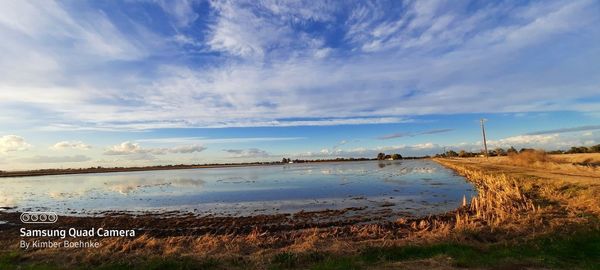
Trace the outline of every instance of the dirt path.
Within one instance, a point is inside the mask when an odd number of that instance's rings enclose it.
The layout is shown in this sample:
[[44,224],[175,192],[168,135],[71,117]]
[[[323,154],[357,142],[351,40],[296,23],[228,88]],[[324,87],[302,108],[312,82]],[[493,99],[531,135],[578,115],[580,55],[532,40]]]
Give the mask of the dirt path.
[[584,184],[593,184],[597,185],[600,184],[600,172],[585,171],[583,170],[579,171],[551,170],[542,168],[518,166],[514,165],[501,164],[494,162],[487,162],[482,159],[472,159],[452,159],[452,162],[454,162],[476,166],[490,172],[497,172],[509,174],[516,176],[533,177],[541,178],[551,180],[565,180],[569,182]]

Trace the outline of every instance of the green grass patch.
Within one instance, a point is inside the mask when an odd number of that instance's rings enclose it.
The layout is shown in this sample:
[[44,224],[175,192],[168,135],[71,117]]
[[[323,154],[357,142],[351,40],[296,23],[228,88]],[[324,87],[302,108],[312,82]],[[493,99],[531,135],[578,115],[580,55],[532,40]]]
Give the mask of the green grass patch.
[[286,269],[293,268],[297,266],[299,261],[298,254],[289,252],[284,252],[282,253],[276,254],[273,258],[272,257],[270,269],[274,270],[279,269]]
[[23,260],[21,253],[18,252],[0,253],[0,269],[29,270],[51,270],[74,269],[118,270],[140,269],[149,270],[170,269],[179,270],[198,270],[221,269],[222,264],[218,261],[213,259],[197,260],[188,257],[172,258],[151,258],[147,261],[129,262],[107,262],[99,265],[73,266],[60,266],[55,263],[42,263],[27,261]]
[[356,258],[348,257],[342,257],[340,258],[328,258],[324,260],[313,265],[310,269],[313,270],[355,270],[362,269],[361,263]]
[[501,266],[534,266],[570,269],[600,269],[600,231],[578,232],[570,235],[556,236],[547,236],[516,245],[494,244],[478,246],[455,243],[443,243],[419,246],[401,246],[389,248],[370,248],[363,251],[360,256],[362,260],[370,264],[409,260],[424,259],[442,255],[452,258],[454,266],[463,267],[488,267],[493,268]]
[[[222,264],[220,261],[212,259],[198,260],[187,257],[171,257],[169,258],[152,258],[148,261],[133,263],[114,263],[103,265],[101,265],[91,269],[104,270],[138,269],[157,270],[165,269],[184,270],[200,270],[223,269],[219,268]],[[89,269],[91,267],[87,267],[84,269]]]
[[24,262],[22,258],[22,254],[19,252],[12,251],[10,252],[4,252],[0,253],[0,269],[4,269],[27,270],[57,270],[62,269],[57,266],[52,264],[33,262]]

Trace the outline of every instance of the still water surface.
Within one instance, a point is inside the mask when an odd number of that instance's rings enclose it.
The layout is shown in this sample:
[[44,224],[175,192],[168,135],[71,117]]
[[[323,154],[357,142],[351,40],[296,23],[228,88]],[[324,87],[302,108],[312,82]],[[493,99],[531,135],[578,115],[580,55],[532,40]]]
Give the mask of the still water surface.
[[289,213],[303,210],[310,211],[356,207],[371,209],[383,208],[408,215],[424,215],[443,212],[457,208],[465,195],[469,198],[475,194],[474,187],[462,177],[430,160],[405,160],[401,161],[370,161],[293,164],[266,166],[109,173],[11,178],[0,179],[0,207],[9,207],[13,210],[36,210],[55,211],[62,215],[68,214],[77,215],[97,214],[106,211],[146,212],[179,211],[201,214],[230,215],[247,215],[269,213]]

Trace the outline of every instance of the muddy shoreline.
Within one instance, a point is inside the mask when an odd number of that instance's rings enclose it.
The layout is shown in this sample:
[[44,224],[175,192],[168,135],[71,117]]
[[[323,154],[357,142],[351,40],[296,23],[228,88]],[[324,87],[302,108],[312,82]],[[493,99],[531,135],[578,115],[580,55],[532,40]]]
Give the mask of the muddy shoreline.
[[446,213],[424,217],[401,217],[393,221],[389,221],[389,216],[401,214],[383,209],[373,212],[369,215],[356,215],[352,213],[363,209],[357,208],[347,208],[342,210],[302,211],[291,214],[278,214],[243,216],[198,216],[193,214],[172,212],[161,214],[155,213],[151,214],[107,213],[101,216],[58,216],[58,221],[54,224],[23,224],[20,219],[21,212],[0,211],[0,242],[15,242],[21,239],[19,232],[20,228],[33,229],[67,229],[72,228],[81,229],[100,228],[111,229],[136,230],[136,238],[143,235],[153,237],[162,238],[184,236],[223,235],[235,237],[259,232],[264,235],[283,237],[287,238],[292,234],[309,229],[315,229],[330,232],[337,237],[353,237],[360,228],[376,226],[379,233],[394,235],[396,237],[402,237],[411,232],[426,229],[422,221],[429,220],[428,224],[435,221],[450,220],[455,216],[454,211]]
[[[395,229],[399,227],[397,222],[386,221],[384,216],[353,216],[347,214],[356,209],[349,208],[341,210],[329,210],[309,212],[299,212],[292,214],[257,215],[232,217],[222,216],[198,216],[186,213],[180,214],[142,214],[138,215],[114,213],[102,216],[59,216],[57,224],[23,224],[19,218],[21,212],[12,212],[0,211],[0,219],[6,223],[0,225],[0,231],[6,232],[23,227],[34,229],[45,228],[85,228],[103,226],[122,229],[134,229],[140,233],[159,237],[184,236],[209,234],[220,235],[244,235],[256,230],[263,232],[276,233],[313,228],[343,227],[347,226],[377,224],[384,228]],[[424,219],[416,217],[402,218],[407,221]],[[448,213],[429,217],[444,216],[452,216],[453,214]]]

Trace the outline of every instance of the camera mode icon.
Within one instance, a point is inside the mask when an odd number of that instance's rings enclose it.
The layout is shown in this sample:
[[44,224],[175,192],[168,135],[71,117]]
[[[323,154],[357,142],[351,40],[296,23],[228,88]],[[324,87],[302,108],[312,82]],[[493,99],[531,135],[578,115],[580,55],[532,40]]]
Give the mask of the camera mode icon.
[[57,221],[58,217],[56,213],[54,212],[24,212],[20,215],[20,219],[22,223],[54,223]]

